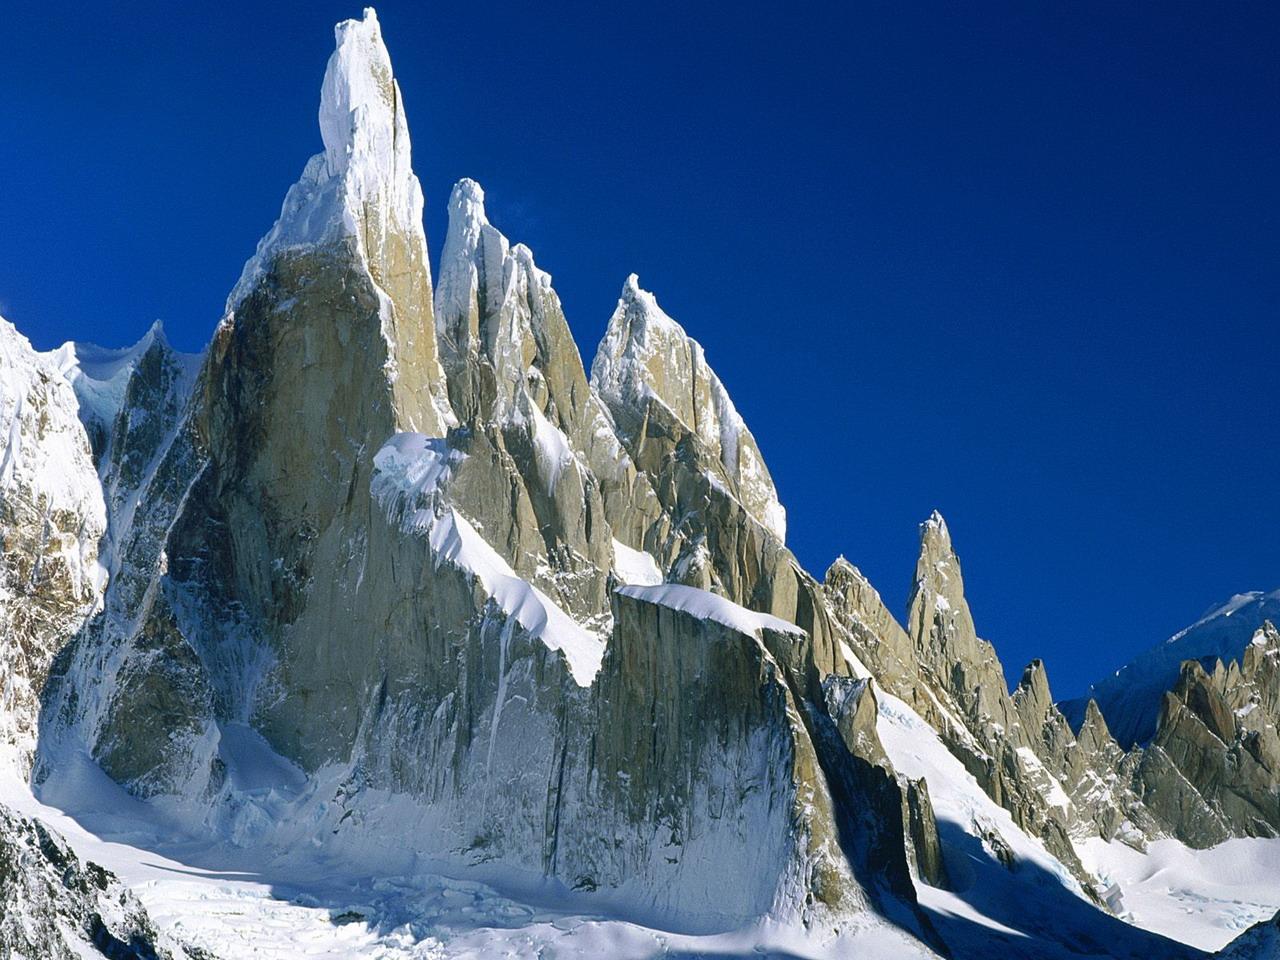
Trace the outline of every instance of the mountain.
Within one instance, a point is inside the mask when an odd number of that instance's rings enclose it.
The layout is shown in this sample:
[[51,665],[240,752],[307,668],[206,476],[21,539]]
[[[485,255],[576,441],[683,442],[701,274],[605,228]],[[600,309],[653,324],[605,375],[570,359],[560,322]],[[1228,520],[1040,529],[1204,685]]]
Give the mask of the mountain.
[[1084,697],[1062,702],[1060,707],[1074,726],[1080,724],[1088,699],[1094,699],[1107,718],[1109,726],[1119,742],[1126,747],[1148,741],[1155,731],[1162,695],[1176,683],[1183,661],[1196,660],[1210,670],[1215,660],[1240,659],[1257,630],[1268,620],[1280,623],[1280,589],[1267,593],[1256,591],[1238,594],[1209,610],[1197,621],[1159,645],[1144,652],[1111,675],[1092,684]]
[[38,821],[18,815],[0,804],[0,904],[0,942],[9,957],[48,960],[77,960],[98,955],[116,960],[186,960],[190,955],[158,930],[135,896],[111,873],[95,863],[81,861],[63,840]]
[[0,435],[5,443],[0,458],[0,526],[3,548],[0,552],[0,730],[0,740],[15,747],[27,763],[35,744],[39,696],[53,659],[101,601],[106,579],[98,558],[99,542],[106,530],[106,509],[73,389],[49,358],[36,353],[28,341],[9,323],[0,318]]
[[[29,930],[57,930],[110,956],[296,956],[467,956],[854,955],[874,957],[1196,957],[1280,908],[1276,828],[1277,634],[1264,627],[1229,666],[1182,664],[1163,689],[1150,743],[1126,749],[1092,700],[1073,729],[1036,660],[1010,692],[995,647],[977,633],[951,528],[937,511],[921,524],[913,588],[901,623],[856,566],[840,557],[819,582],[786,547],[786,517],[760,448],[703,348],[629,275],[587,373],[550,274],[490,221],[479,183],[456,184],[434,285],[406,112],[375,12],[338,24],[319,99],[323,152],[310,160],[241,275],[202,355],[177,354],[157,326],[123,351],[72,343],[45,355],[0,323],[0,542],[4,543],[0,800],[15,811],[0,833],[29,867],[0,915],[0,945],[30,952]],[[1207,867],[1227,843],[1259,859],[1248,894],[1205,886],[1195,924],[1134,908],[1164,856]],[[30,837],[117,871],[121,881],[46,883]],[[102,914],[99,894],[122,906],[104,946],[65,918]]]

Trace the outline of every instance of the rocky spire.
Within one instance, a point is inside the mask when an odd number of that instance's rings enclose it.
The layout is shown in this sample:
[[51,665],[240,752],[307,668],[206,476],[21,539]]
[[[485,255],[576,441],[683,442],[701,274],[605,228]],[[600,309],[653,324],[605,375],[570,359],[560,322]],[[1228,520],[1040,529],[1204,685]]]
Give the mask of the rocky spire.
[[1001,664],[991,644],[979,638],[966,600],[961,569],[946,521],[936,510],[920,526],[920,551],[910,598],[906,628],[913,641],[920,664],[931,677],[933,684],[959,705],[971,729],[983,737],[986,731],[1013,738],[1020,728],[1018,716],[1008,692]]
[[318,118],[325,151],[308,160],[300,180],[288,191],[278,220],[259,244],[227,301],[228,313],[237,309],[281,255],[304,253],[346,246],[352,249],[384,299],[380,309],[382,333],[388,347],[387,369],[403,427],[441,436],[451,420],[436,349],[429,264],[423,221],[423,193],[411,165],[411,143],[402,99],[374,9],[365,8],[363,19],[342,21],[335,27],[336,49],[329,59],[323,83]]
[[623,435],[634,435],[638,423],[644,420],[649,400],[657,401],[714,454],[732,491],[749,513],[780,540],[785,539],[785,513],[755,440],[718,377],[707,364],[702,347],[660,308],[653,294],[642,289],[635,274],[629,276],[592,365],[592,385],[611,410]]
[[1053,704],[1044,663],[1038,658],[1031,661],[1024,670],[1019,684],[1011,696],[1024,726],[1029,732],[1037,730],[1049,718]]
[[[954,551],[948,526],[936,509],[920,526],[920,548],[914,581],[908,605],[907,630],[915,642],[920,659],[942,677],[950,675],[954,664],[962,664],[969,673],[984,666],[990,655],[977,638],[974,624],[964,593],[964,584],[958,558]],[[1006,692],[1002,679],[999,684],[999,692]]]
[[1091,698],[1087,701],[1083,720],[1077,735],[1082,742],[1086,741],[1095,748],[1113,740],[1105,719],[1096,701]]
[[487,220],[482,187],[473,180],[463,178],[453,189],[449,205],[449,226],[441,262],[439,288],[435,296],[436,328],[454,410],[465,423],[475,418],[503,421],[522,416],[520,396],[527,393],[535,406],[568,434],[580,418],[587,394],[585,372],[549,275],[535,265],[532,252],[524,244],[511,245],[505,236]]

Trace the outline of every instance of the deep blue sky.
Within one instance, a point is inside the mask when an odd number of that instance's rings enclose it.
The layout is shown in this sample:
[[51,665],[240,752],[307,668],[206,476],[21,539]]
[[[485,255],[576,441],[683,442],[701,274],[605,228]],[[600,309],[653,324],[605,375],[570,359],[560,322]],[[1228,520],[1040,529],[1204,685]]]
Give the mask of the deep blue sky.
[[[588,362],[628,271],[701,341],[760,442],[790,515],[790,545],[817,575],[844,551],[900,612],[913,574],[917,523],[937,506],[950,520],[977,621],[1015,677],[1029,657],[1043,656],[1060,697],[1168,635],[1235,590],[1280,587],[1280,112],[1280,10],[1272,3],[928,4],[721,5],[679,4],[386,4],[378,8],[407,106],[433,254],[440,250],[449,185],[469,175],[487,187],[490,218],[551,272]],[[202,347],[244,262],[319,140],[314,114],[335,20],[360,15],[358,3],[230,4],[30,4],[10,20],[0,74],[0,310],[43,348],[75,337],[122,345],[161,317],[180,348]]]

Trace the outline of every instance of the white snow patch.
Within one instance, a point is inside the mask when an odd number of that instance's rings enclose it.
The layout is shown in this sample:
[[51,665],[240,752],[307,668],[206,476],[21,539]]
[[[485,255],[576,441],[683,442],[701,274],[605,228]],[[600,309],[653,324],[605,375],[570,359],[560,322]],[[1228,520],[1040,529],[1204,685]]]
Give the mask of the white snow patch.
[[701,589],[679,584],[662,584],[654,586],[631,585],[619,587],[616,593],[687,613],[700,619],[712,620],[744,634],[758,637],[763,629],[795,635],[804,636],[806,632],[802,628],[772,615],[752,611],[725,598]]
[[654,586],[662,583],[664,578],[655,560],[649,553],[632,548],[614,538],[612,542],[614,558],[613,569],[624,584],[647,586]]
[[1094,837],[1075,844],[1083,864],[1105,885],[1118,885],[1126,912],[1124,919],[1135,925],[1206,950],[1218,950],[1255,923],[1273,917],[1280,909],[1280,839],[1238,838],[1204,850],[1192,849],[1173,839],[1154,840],[1143,853],[1123,843]]

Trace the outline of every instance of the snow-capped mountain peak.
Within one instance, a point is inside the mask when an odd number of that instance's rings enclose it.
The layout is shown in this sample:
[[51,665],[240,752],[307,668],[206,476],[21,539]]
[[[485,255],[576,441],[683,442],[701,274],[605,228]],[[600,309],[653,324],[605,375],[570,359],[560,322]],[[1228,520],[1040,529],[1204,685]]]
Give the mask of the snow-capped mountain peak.
[[718,459],[736,497],[757,521],[781,540],[785,539],[785,513],[755,440],[722,383],[707,362],[702,346],[660,307],[655,296],[641,287],[635,273],[628,276],[591,367],[592,386],[612,409],[621,429],[653,400],[694,433]]
[[1251,591],[1233,595],[1230,599],[1211,608],[1199,620],[1137,656],[1112,674],[1095,682],[1083,696],[1060,704],[1063,712],[1075,726],[1080,723],[1088,698],[1095,699],[1117,740],[1124,746],[1146,742],[1155,731],[1162,695],[1176,683],[1183,661],[1198,660],[1211,668],[1215,659],[1227,662],[1240,659],[1258,628],[1269,619],[1280,623],[1280,588],[1269,592]]
[[289,190],[277,222],[260,243],[228,300],[228,310],[234,309],[249,292],[275,255],[293,248],[315,246],[350,237],[378,275],[389,255],[388,234],[400,234],[411,248],[411,254],[426,264],[426,245],[422,222],[424,202],[420,184],[412,169],[411,143],[403,102],[374,8],[366,8],[362,20],[346,20],[335,27],[336,47],[329,60],[322,86],[318,120],[325,151],[309,160],[298,183]]

